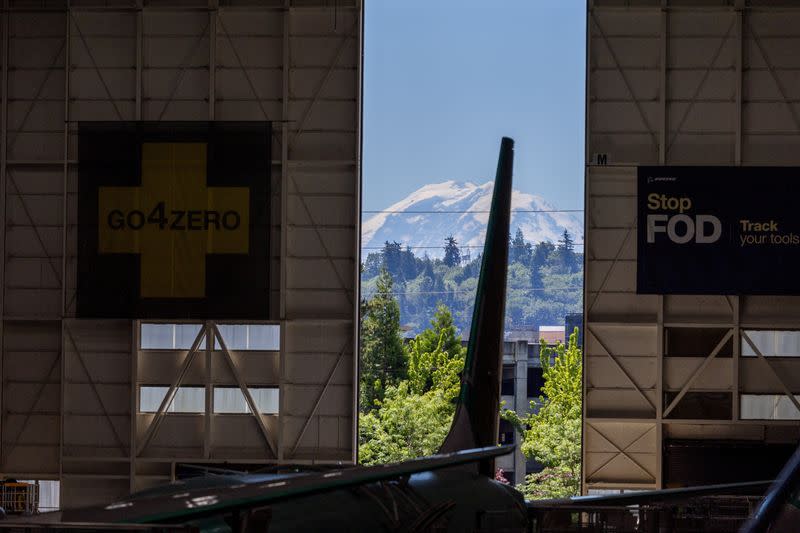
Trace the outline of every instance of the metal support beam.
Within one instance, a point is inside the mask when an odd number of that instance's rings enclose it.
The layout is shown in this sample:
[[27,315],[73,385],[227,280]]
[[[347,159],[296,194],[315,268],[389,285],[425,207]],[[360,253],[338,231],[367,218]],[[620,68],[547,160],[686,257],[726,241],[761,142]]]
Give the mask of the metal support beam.
[[173,83],[173,84],[167,99],[163,107],[156,120],[161,122],[169,106],[172,102],[180,86],[192,57],[196,54],[203,39],[209,30],[211,23],[211,18],[209,18],[206,24],[194,43],[189,49],[183,58],[180,64],[181,68]]
[[691,112],[706,82],[711,71],[714,67],[735,26],[735,19],[733,19],[715,51],[709,64],[704,71],[703,75],[692,96],[686,109],[678,122],[675,130],[667,146],[666,153],[668,154],[678,136],[681,132],[682,128]]
[[718,354],[733,334],[733,330],[729,330],[718,343],[709,355],[704,360],[701,364],[692,374],[676,396],[664,411],[663,417],[666,418],[690,389],[693,384],[699,377],[710,363]]
[[602,341],[593,329],[589,325],[584,330],[593,336],[606,353],[609,358],[626,378],[633,387],[639,394],[650,406],[655,414],[657,410],[655,406],[649,398],[644,393],[640,387],[638,386],[629,373],[621,364],[618,360]]
[[[8,71],[9,49],[10,40],[9,35],[10,28],[9,19],[11,15],[7,10],[0,14],[0,55],[0,59],[2,71],[0,75],[0,220],[6,221],[7,179],[6,181],[8,134]],[[6,255],[6,224],[0,224],[0,364],[0,465],[4,464],[4,451],[2,445],[5,426],[3,413],[5,406],[4,398],[5,384],[4,358],[5,350],[5,277]],[[2,0],[3,9],[8,9],[8,0]]]
[[335,373],[349,346],[351,345],[352,339],[348,338],[341,349],[334,364],[329,373],[322,389],[318,395],[314,404],[292,448],[291,457],[295,454],[300,442],[318,409],[323,397],[328,389]]
[[790,399],[796,409],[800,412],[800,403],[781,377],[776,371],[751,339],[747,333],[743,331],[741,334],[742,338],[751,348],[759,359],[763,362],[773,375],[783,390],[785,395]]
[[658,140],[655,133],[646,116],[641,103],[633,91],[632,86],[625,73],[617,56],[596,16],[596,12],[592,9],[590,12],[590,24],[594,22],[597,31],[607,48],[615,68],[621,77],[630,97],[634,104],[638,112],[646,131],[649,133],[652,142],[655,147],[658,147]]
[[95,71],[103,87],[108,99],[112,105],[119,120],[121,121],[125,120],[122,113],[119,108],[116,101],[112,95],[109,87],[98,66],[91,49],[84,35],[72,10],[69,10],[69,17],[73,22],[74,26]]
[[623,447],[617,445],[607,436],[600,431],[597,427],[590,425],[593,430],[616,449],[617,453],[605,461],[591,472],[586,475],[586,480],[589,481],[601,470],[615,459],[621,455],[627,458],[648,475],[652,477],[652,474],[640,464],[636,461],[632,459],[628,453],[628,450],[651,432],[656,426],[652,426],[647,429],[642,434],[627,445]]
[[[127,456],[129,451],[118,431],[105,405],[80,351],[67,324],[64,321],[63,326],[64,332],[74,351],[91,388],[100,407],[102,412],[108,423],[123,454]],[[64,352],[64,367],[66,367],[66,349]],[[62,388],[65,388],[66,383],[62,381]]]
[[275,444],[270,436],[269,431],[258,408],[251,395],[248,387],[232,355],[232,353],[228,348],[223,337],[219,331],[216,324],[211,324],[216,339],[225,355],[228,364],[252,414],[256,420],[266,443],[273,454],[277,459],[277,452]]
[[172,402],[177,391],[184,377],[196,355],[201,342],[205,337],[206,327],[204,324],[200,329],[186,356],[182,365],[178,373],[171,384],[167,393],[163,399],[155,416],[149,425],[141,442],[137,448],[135,455],[138,457],[149,444],[162,420],[167,409]]

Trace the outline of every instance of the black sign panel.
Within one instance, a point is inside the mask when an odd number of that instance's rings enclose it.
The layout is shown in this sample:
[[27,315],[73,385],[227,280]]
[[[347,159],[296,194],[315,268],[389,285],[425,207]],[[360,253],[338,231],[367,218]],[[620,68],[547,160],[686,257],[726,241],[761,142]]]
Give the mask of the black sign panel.
[[179,318],[269,319],[269,237],[270,123],[190,122],[104,122],[79,124],[79,204],[77,316],[100,318]]
[[663,294],[800,294],[800,213],[796,198],[800,183],[800,169],[785,167],[639,167],[638,172],[638,249],[637,292]]

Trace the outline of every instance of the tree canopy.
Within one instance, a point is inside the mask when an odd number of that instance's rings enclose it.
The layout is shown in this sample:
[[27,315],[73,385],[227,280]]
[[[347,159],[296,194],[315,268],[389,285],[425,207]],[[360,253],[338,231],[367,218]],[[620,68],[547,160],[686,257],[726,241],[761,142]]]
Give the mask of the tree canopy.
[[527,457],[532,457],[545,467],[542,472],[526,476],[525,482],[517,487],[530,499],[555,498],[577,495],[580,489],[581,443],[581,407],[582,399],[581,386],[582,364],[581,351],[577,343],[577,327],[565,345],[560,343],[552,347],[543,342],[541,346],[540,355],[544,381],[539,399],[531,403],[533,413],[523,418],[509,410],[503,411],[503,417],[512,422],[523,433],[522,450]]
[[359,463],[364,464],[381,464],[433,454],[437,451],[449,430],[455,410],[454,401],[458,394],[466,350],[461,346],[449,310],[441,305],[429,327],[409,343],[406,353],[408,364],[408,378],[386,388],[384,399],[376,401],[376,409],[361,413],[359,425]]

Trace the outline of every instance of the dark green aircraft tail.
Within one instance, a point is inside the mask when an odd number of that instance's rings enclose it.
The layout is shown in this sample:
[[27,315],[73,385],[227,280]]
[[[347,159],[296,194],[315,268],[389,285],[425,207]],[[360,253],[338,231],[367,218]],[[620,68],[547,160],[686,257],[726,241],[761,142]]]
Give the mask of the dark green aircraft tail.
[[[501,142],[498,164],[482,259],[482,263],[473,312],[469,341],[456,413],[449,433],[440,449],[439,454],[480,447],[497,445],[504,318],[513,169],[513,139],[504,137]],[[492,462],[481,463],[481,472],[490,476],[494,475]]]

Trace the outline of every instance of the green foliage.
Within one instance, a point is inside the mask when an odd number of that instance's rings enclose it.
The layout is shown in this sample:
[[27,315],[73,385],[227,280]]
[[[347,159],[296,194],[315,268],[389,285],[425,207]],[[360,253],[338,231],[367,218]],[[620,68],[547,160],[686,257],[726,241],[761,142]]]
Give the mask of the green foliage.
[[387,388],[384,399],[376,403],[376,409],[361,414],[359,425],[359,462],[363,464],[383,464],[435,453],[443,441],[450,427],[455,408],[454,400],[458,395],[466,350],[462,347],[458,339],[451,314],[446,307],[440,305],[429,327],[408,345],[408,379]]
[[552,498],[577,495],[580,487],[580,472],[581,452],[580,448],[581,422],[581,380],[582,370],[581,351],[577,344],[577,328],[570,337],[566,346],[560,343],[553,348],[542,342],[540,354],[544,383],[538,402],[531,402],[533,413],[523,418],[507,410],[502,416],[519,428],[526,428],[523,433],[522,451],[528,457],[532,457],[545,467],[541,473],[528,475],[523,484],[518,487],[528,498]]
[[[412,332],[421,332],[440,304],[444,304],[451,310],[455,326],[464,332],[470,324],[481,260],[480,256],[470,261],[464,262],[454,238],[449,237],[446,242],[444,259],[432,259],[428,256],[416,257],[410,248],[402,249],[400,244],[387,242],[381,252],[369,254],[365,260],[362,277],[362,291],[369,295],[376,290],[376,280],[381,267],[387,268],[394,280],[401,313],[401,323]],[[511,243],[509,254],[509,278],[506,306],[506,328],[510,329],[562,323],[566,315],[581,310],[582,255],[574,252],[574,243],[571,236],[565,232],[557,247],[553,243],[543,242],[533,245],[525,240],[523,232],[518,229]]]
[[376,292],[370,300],[362,305],[360,397],[359,402],[362,411],[371,411],[379,400],[383,399],[386,387],[399,383],[406,375],[406,360],[399,328],[400,320],[400,310],[393,293],[393,280],[387,269],[382,269],[376,282]]
[[446,243],[444,249],[445,254],[444,257],[444,264],[449,267],[459,266],[461,259],[461,255],[455,239],[451,234],[445,240]]

